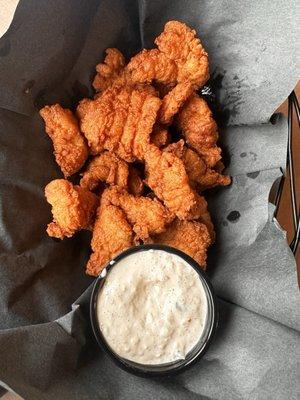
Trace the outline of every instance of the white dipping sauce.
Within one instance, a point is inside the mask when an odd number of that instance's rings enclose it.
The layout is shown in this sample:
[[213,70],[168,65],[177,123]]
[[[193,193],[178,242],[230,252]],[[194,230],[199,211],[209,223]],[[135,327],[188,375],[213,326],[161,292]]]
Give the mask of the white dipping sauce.
[[124,358],[142,364],[157,364],[168,363],[185,358],[198,342],[203,332],[207,313],[207,299],[203,285],[196,271],[179,256],[160,250],[146,250],[134,253],[117,262],[109,272],[97,300],[97,315],[101,331],[107,343],[114,352]]

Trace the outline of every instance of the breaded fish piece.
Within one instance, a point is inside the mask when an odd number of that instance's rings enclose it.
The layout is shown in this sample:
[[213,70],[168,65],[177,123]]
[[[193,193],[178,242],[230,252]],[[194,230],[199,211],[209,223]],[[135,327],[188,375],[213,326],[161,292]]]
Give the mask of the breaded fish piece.
[[146,240],[151,235],[158,234],[166,230],[166,226],[172,221],[173,217],[158,200],[145,197],[136,197],[128,193],[122,188],[115,186],[104,190],[102,195],[96,218],[91,245],[93,252],[87,265],[87,274],[95,276],[100,273],[107,262],[122,251],[138,243],[140,239]]
[[97,211],[97,215],[94,227],[91,245],[93,253],[91,255],[86,267],[86,273],[93,276],[96,276],[101,273],[106,264],[114,257],[124,250],[134,245],[134,233],[131,226],[128,222],[125,214],[120,208],[110,204],[102,204],[102,202]]
[[85,140],[79,129],[78,123],[75,117],[70,110],[62,108],[59,104],[57,104],[50,106],[46,106],[39,111],[39,112],[45,123],[45,128],[47,133],[53,142],[55,158],[57,163],[60,167],[65,177],[69,177],[81,169],[87,159],[88,153],[88,148]]
[[206,101],[195,94],[188,99],[179,112],[176,122],[178,127],[181,131],[186,140],[187,144],[197,152],[204,160],[209,167],[214,167],[221,158],[221,149],[217,146],[218,134],[218,130],[217,125],[207,104]]
[[163,202],[166,207],[180,219],[185,219],[195,203],[195,195],[190,185],[188,176],[185,169],[183,161],[174,154],[170,152],[162,151],[153,145],[150,145],[145,155],[146,183],[153,191],[158,198]]
[[161,106],[158,115],[159,122],[162,124],[171,124],[172,121],[175,114],[177,114],[180,109],[186,101],[192,94],[194,92],[193,85],[189,83],[180,83],[175,86],[168,94],[163,97]]
[[206,266],[207,251],[212,242],[207,227],[203,223],[195,221],[182,221],[175,219],[165,232],[153,237],[154,244],[155,243],[166,245],[176,248],[184,252],[196,260],[201,267],[205,270]]
[[109,88],[102,93],[97,99],[93,100],[87,99],[83,99],[79,104],[77,108],[77,114],[79,118],[81,129],[87,140],[92,155],[96,155],[101,153],[105,150],[108,150],[117,153],[121,137],[123,133],[128,114],[128,109],[132,92],[130,88],[115,89]]
[[158,48],[148,50],[144,49],[132,58],[125,67],[125,59],[121,52],[113,47],[106,50],[106,56],[103,63],[98,64],[96,68],[97,73],[94,80],[93,85],[96,91],[101,91],[113,86],[131,86],[143,84],[150,84],[154,82],[161,84],[168,88],[168,91],[178,83],[191,84],[195,90],[204,85],[209,78],[209,69],[208,56],[203,47],[200,41],[196,36],[196,32],[183,23],[178,21],[169,21],[165,26],[163,32],[156,38],[155,42]]
[[84,99],[78,106],[77,111],[80,121],[81,130],[87,139],[92,155],[100,154],[104,149],[114,152],[121,158],[126,161],[130,162],[143,159],[143,154],[147,145],[150,141],[150,136],[162,101],[147,89],[136,90],[131,87],[123,87],[121,88],[113,88],[105,90],[97,99],[93,100]]
[[131,59],[126,68],[130,72],[132,81],[138,83],[151,83],[154,81],[168,85],[174,86],[178,83],[190,83],[196,89],[204,85],[209,78],[209,69],[208,56],[203,47],[200,41],[196,36],[196,32],[183,23],[178,21],[170,21],[165,24],[164,31],[154,40],[159,49],[143,50]]
[[122,188],[116,186],[107,189],[103,192],[101,202],[103,204],[112,204],[115,206],[120,208],[125,213],[127,221],[130,223],[135,233],[136,240],[142,239],[143,240],[147,239],[149,236],[163,232],[168,224],[173,220],[174,215],[156,199],[152,199],[148,197],[135,197]]
[[81,229],[90,229],[93,223],[96,210],[98,204],[98,200],[97,196],[87,190],[75,185],[68,181],[63,179],[57,179],[50,182],[45,188],[45,195],[48,202],[52,207],[53,221],[48,225],[47,230],[48,235],[54,237],[62,239],[65,237],[70,237],[77,231]]
[[208,206],[207,202],[204,197],[195,192],[196,203],[194,205],[187,216],[186,220],[195,221],[197,221],[203,223],[207,228],[211,238],[211,242],[213,243],[215,239],[215,234],[213,222],[212,222],[210,214],[208,210]]
[[185,145],[183,140],[181,140],[168,146],[163,150],[174,153],[183,160],[186,171],[190,180],[192,186],[201,191],[218,186],[226,186],[230,184],[231,180],[229,176],[225,176],[218,172],[208,167],[201,157],[193,150],[189,148]]
[[208,210],[204,213],[203,212],[198,220],[198,222],[199,222],[203,223],[207,228],[210,235],[211,241],[213,243],[215,242],[216,234],[214,228],[213,222],[212,221],[211,216]]
[[96,189],[100,182],[104,182],[110,185],[117,185],[126,188],[128,184],[129,172],[128,164],[124,161],[119,158],[112,152],[105,151],[101,154],[93,158],[88,165],[86,169],[83,173],[80,182],[80,186],[91,191]]
[[83,173],[80,182],[80,186],[88,190],[92,191],[98,188],[99,184],[102,182],[112,186],[116,185],[128,189],[130,193],[136,195],[136,196],[141,195],[144,187],[143,181],[136,168],[128,164],[111,152],[106,151],[92,159]]
[[122,53],[118,49],[114,48],[108,48],[106,51],[106,56],[103,63],[98,64],[96,67],[96,75],[93,82],[93,86],[97,93],[95,97],[96,99],[99,95],[99,92],[102,92],[108,88],[129,86],[136,89],[142,90],[147,90],[151,93],[155,95],[157,93],[156,89],[148,84],[133,81],[130,73],[125,65],[125,59]]
[[[109,48],[105,50],[106,56],[103,63],[99,63],[96,67],[97,74],[96,75],[93,82],[93,86],[96,91],[104,91],[115,83],[116,79],[120,79],[119,80],[124,86],[126,83],[126,79],[123,73],[125,65],[125,58],[119,50],[115,48]],[[122,77],[124,80],[124,82],[121,82]]]
[[170,21],[165,24],[164,31],[156,38],[155,43],[158,47],[161,53],[165,54],[168,58],[176,63],[177,69],[177,83],[188,82],[194,85],[195,89],[204,85],[209,78],[209,68],[208,55],[204,49],[199,38],[196,37],[196,31],[192,29],[182,22],[176,21]]
[[156,49],[146,50],[144,49],[136,55],[132,57],[128,64],[127,63],[126,69],[130,74],[131,80],[135,83],[141,83],[150,84],[155,81],[168,85],[172,85],[174,86],[177,82],[177,77],[178,73],[176,63],[172,60],[165,54]]
[[183,157],[183,161],[190,180],[196,184],[198,190],[202,191],[206,189],[211,188],[218,186],[226,186],[230,185],[231,181],[231,177],[222,174],[208,167],[199,155],[194,151],[192,149],[186,148]]

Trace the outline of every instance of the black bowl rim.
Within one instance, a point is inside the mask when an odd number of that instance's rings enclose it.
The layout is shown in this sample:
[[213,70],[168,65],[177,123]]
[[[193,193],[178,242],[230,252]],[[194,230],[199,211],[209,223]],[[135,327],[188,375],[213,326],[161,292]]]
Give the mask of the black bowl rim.
[[[99,274],[95,281],[91,295],[90,302],[90,319],[93,332],[97,342],[102,351],[106,353],[115,364],[123,370],[132,374],[142,377],[148,377],[156,378],[176,375],[188,369],[201,359],[206,352],[214,337],[217,328],[219,311],[218,310],[217,299],[210,281],[206,274],[195,260],[180,250],[166,245],[154,244],[146,244],[132,247],[122,252],[107,263],[102,271],[106,268],[107,272],[104,277]],[[111,350],[105,341],[100,331],[96,311],[96,306],[98,293],[105,277],[111,268],[119,261],[129,255],[136,253],[140,251],[150,250],[152,249],[165,251],[176,255],[184,259],[199,275],[206,285],[206,288],[210,297],[212,309],[212,314],[211,325],[205,342],[193,358],[193,359],[188,362],[177,366],[170,370],[162,371],[145,371],[142,364],[134,364],[136,365],[127,364],[125,360],[120,357]]]

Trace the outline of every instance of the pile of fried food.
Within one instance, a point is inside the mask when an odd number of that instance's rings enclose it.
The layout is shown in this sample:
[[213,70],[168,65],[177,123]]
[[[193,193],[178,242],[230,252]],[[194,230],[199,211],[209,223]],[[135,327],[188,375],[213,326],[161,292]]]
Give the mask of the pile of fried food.
[[[43,107],[40,111],[47,133],[53,141],[55,159],[65,178],[51,181],[45,188],[45,196],[52,207],[53,221],[47,227],[48,235],[57,238],[71,237],[79,229],[91,229],[93,233],[91,245],[92,253],[86,267],[87,274],[97,276],[108,262],[120,252],[132,246],[144,243],[156,243],[169,245],[186,252],[205,269],[207,248],[213,243],[215,235],[206,201],[202,194],[205,189],[230,184],[230,177],[222,175],[221,150],[217,145],[218,130],[207,103],[196,92],[209,78],[208,56],[195,32],[182,22],[169,21],[155,41],[157,48],[141,51],[126,64],[123,54],[115,48],[107,48],[104,62],[96,66],[97,73],[93,82],[96,93],[93,99],[83,99],[79,104],[75,114],[57,104]],[[81,177],[79,185],[75,185],[66,179],[79,172]]]

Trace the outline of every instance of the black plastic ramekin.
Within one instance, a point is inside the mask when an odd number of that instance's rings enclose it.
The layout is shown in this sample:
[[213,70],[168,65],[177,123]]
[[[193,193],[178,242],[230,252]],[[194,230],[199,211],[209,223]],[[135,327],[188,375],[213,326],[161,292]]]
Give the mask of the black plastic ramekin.
[[[128,249],[120,254],[107,264],[105,273],[100,274],[96,280],[92,292],[90,304],[90,315],[93,332],[100,347],[105,353],[109,355],[116,365],[125,370],[136,375],[146,377],[159,377],[172,375],[184,371],[191,366],[202,357],[208,348],[211,342],[217,327],[218,317],[217,301],[211,284],[206,274],[194,260],[183,252],[169,246],[152,244],[150,245],[142,245]],[[170,363],[165,364],[149,365],[137,363],[123,358],[118,355],[110,348],[101,332],[97,315],[97,299],[109,271],[121,260],[125,258],[129,255],[151,249],[160,250],[177,255],[187,262],[198,274],[203,285],[207,298],[207,316],[204,330],[197,344],[187,355],[185,359],[181,359]]]

